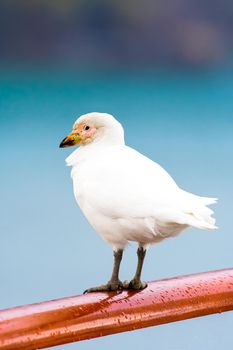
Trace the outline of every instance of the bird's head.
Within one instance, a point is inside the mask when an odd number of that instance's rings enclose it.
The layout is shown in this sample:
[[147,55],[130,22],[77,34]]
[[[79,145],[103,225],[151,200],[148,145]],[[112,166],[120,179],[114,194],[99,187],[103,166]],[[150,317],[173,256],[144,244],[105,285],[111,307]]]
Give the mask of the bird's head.
[[84,145],[89,144],[95,141],[99,141],[104,140],[108,142],[115,143],[124,143],[124,134],[123,129],[120,123],[111,115],[106,113],[101,113],[93,112],[81,116],[77,119],[70,134],[62,140],[59,147],[63,148],[78,145]]

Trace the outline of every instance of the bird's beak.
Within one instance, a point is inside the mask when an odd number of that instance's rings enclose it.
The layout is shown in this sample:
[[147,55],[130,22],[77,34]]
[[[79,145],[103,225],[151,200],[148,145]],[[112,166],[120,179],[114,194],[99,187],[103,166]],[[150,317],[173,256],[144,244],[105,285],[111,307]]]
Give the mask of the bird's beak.
[[71,147],[69,146],[74,146],[80,143],[82,139],[80,135],[76,132],[71,132],[68,136],[63,139],[59,146],[60,148]]

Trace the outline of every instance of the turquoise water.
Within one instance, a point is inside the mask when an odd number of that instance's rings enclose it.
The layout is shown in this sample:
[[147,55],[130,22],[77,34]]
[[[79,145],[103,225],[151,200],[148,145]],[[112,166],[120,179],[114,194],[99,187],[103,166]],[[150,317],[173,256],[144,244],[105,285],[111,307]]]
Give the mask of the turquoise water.
[[[77,116],[90,111],[104,111],[114,114],[125,126],[126,142],[163,165],[172,175],[180,186],[201,195],[219,197],[219,204],[214,207],[219,228],[216,232],[189,230],[178,238],[168,240],[150,250],[144,268],[144,279],[149,280],[233,266],[232,251],[233,237],[232,232],[233,124],[233,72],[183,73],[175,72],[159,72],[133,73],[123,72],[100,74],[57,71],[1,71],[0,92],[1,146],[1,196],[0,211],[2,215],[0,225],[1,230],[0,241],[1,250],[0,263],[0,308],[7,307],[78,294],[88,287],[106,281],[111,273],[112,251],[92,230],[80,212],[73,197],[69,168],[65,167],[64,160],[71,150],[62,150],[57,147],[69,130]],[[231,332],[233,319],[232,312],[147,329],[59,347],[57,349],[92,349],[96,347],[103,349],[119,349],[119,344],[136,349],[150,349],[154,346],[161,350],[184,350],[229,348],[233,340]],[[123,279],[130,278],[134,272],[136,260],[134,243],[127,250],[123,261],[121,275]]]

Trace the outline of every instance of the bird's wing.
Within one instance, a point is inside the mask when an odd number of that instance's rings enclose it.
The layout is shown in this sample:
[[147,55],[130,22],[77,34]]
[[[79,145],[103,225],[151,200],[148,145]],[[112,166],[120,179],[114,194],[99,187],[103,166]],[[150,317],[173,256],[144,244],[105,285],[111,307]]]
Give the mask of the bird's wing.
[[132,217],[150,217],[154,215],[156,210],[161,210],[162,208],[174,205],[177,192],[179,189],[174,181],[171,177],[161,166],[134,150],[125,146],[115,146],[90,159],[85,166],[78,184],[84,188],[85,196],[92,206],[94,206],[105,215],[119,218],[127,216]]
[[158,164],[129,147],[125,146],[113,146],[91,158],[86,163],[81,175],[82,178],[79,184],[85,192],[85,199],[91,207],[106,216],[114,218],[155,218],[161,222],[166,223],[175,223],[203,228],[213,228],[214,220],[211,216],[212,212],[205,204],[210,204],[211,200],[191,194],[180,189],[170,175]]

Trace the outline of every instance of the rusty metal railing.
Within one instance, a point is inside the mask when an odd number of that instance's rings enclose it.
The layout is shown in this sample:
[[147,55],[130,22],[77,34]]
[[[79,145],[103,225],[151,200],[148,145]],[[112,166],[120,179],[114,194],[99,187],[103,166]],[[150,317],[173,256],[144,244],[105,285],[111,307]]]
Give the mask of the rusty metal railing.
[[40,349],[70,342],[93,338],[137,329],[186,319],[201,316],[233,310],[233,269],[227,269],[150,282],[145,290],[138,292],[130,291],[99,293],[77,296],[18,307],[0,311],[0,350],[15,350],[22,349],[27,350]]

